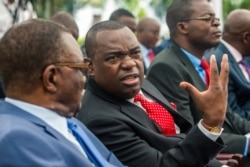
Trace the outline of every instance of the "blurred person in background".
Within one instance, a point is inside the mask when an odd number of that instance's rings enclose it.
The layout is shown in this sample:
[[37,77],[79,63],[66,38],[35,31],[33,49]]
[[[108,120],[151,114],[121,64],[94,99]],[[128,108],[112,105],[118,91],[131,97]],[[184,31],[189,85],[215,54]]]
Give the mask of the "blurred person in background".
[[118,9],[112,12],[111,16],[110,16],[109,20],[116,21],[122,24],[127,26],[127,27],[132,30],[130,31],[136,32],[136,19],[134,15],[129,11],[125,9],[121,8]]
[[144,69],[144,73],[146,73],[146,71],[150,64],[153,60],[155,56],[153,49],[158,41],[159,40],[160,26],[159,22],[155,19],[151,18],[144,18],[140,20],[137,27],[136,34],[137,38],[140,43],[140,47],[143,59]]
[[34,10],[31,1],[27,0],[0,0],[0,39],[8,29],[14,25],[26,20],[33,18],[37,18],[36,12]]

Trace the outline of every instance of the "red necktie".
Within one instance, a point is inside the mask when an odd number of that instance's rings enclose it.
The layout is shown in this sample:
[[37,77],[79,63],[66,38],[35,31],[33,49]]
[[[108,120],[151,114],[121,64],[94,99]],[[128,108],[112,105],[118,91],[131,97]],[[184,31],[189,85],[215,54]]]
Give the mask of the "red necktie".
[[210,78],[210,69],[209,65],[205,59],[202,59],[201,62],[200,66],[205,70],[206,82],[207,88],[209,86]]
[[155,56],[151,48],[149,51],[148,49],[148,57],[150,62],[152,62]]
[[134,101],[137,102],[139,101],[144,108],[147,112],[150,118],[152,119],[161,126],[162,130],[162,133],[167,136],[171,135],[175,135],[176,133],[175,125],[174,120],[172,116],[166,109],[156,102],[151,102],[146,100],[141,94],[137,94],[134,98]]

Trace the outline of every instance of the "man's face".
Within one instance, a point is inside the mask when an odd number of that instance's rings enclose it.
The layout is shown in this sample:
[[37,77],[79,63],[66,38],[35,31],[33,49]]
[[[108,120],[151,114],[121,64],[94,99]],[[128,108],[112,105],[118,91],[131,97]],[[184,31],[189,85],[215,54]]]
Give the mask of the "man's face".
[[194,11],[192,15],[187,22],[188,26],[188,32],[186,36],[189,43],[191,43],[196,46],[205,49],[215,46],[219,43],[220,39],[221,33],[220,29],[218,28],[220,24],[219,20],[214,19],[215,17],[215,13],[211,5],[206,1],[194,1],[196,2],[192,4],[192,10]]
[[[81,68],[73,68],[66,66],[57,66],[59,76],[57,80],[58,81],[57,85],[58,89],[57,94],[57,101],[62,104],[64,108],[60,110],[60,114],[66,116],[71,117],[75,115],[75,113],[79,111],[81,106],[81,102],[83,91],[85,84],[86,81],[85,76],[80,69]],[[67,52],[68,56],[64,56],[58,63],[69,63],[73,64],[77,63],[81,63],[83,62],[83,58],[81,50],[73,36],[65,33],[62,38],[65,44],[65,50],[67,50]]]
[[150,20],[152,21],[148,21],[147,27],[146,27],[142,30],[137,32],[137,34],[139,42],[148,48],[154,48],[159,39],[160,26],[159,25],[156,21]]
[[144,75],[142,58],[139,44],[134,34],[126,27],[116,30],[110,30],[98,32],[96,35],[96,39],[97,43],[96,48],[96,52],[91,65],[90,75],[97,83],[100,86],[107,92],[115,96],[126,99],[132,98],[136,94],[138,93],[141,87],[143,81]]
[[117,20],[118,22],[126,26],[130,29],[131,29],[132,32],[135,32],[136,30],[136,19],[132,17],[124,16],[123,16],[118,19],[120,20]]

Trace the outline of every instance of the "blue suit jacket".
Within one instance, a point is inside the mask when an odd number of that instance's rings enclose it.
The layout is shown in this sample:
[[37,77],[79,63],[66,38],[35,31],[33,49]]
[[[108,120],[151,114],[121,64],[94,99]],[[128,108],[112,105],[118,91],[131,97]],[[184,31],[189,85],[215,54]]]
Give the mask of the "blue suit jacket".
[[[78,167],[93,167],[89,160],[83,156],[81,152],[69,141],[58,132],[51,127],[40,119],[34,116],[7,102],[0,100],[0,120],[1,124],[0,129],[0,166],[17,167]],[[75,119],[97,148],[105,159],[112,164],[116,166],[123,166],[115,156],[109,151],[105,147],[84,125]]]
[[218,67],[220,67],[220,64],[222,59],[222,55],[226,53],[228,56],[229,63],[230,67],[229,78],[228,93],[228,101],[230,106],[232,110],[241,116],[250,120],[250,84],[246,79],[240,68],[238,64],[235,60],[233,56],[225,46],[224,44],[220,43],[218,46],[212,49],[205,55],[208,60],[211,54],[215,54],[216,56]]

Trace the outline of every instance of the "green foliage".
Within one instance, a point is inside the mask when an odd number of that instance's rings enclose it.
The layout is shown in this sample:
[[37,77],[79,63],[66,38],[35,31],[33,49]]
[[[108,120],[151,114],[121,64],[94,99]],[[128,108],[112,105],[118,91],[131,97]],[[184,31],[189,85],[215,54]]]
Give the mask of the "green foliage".
[[223,14],[224,20],[230,12],[235,9],[240,8],[246,9],[250,9],[250,1],[248,0],[223,0]]

